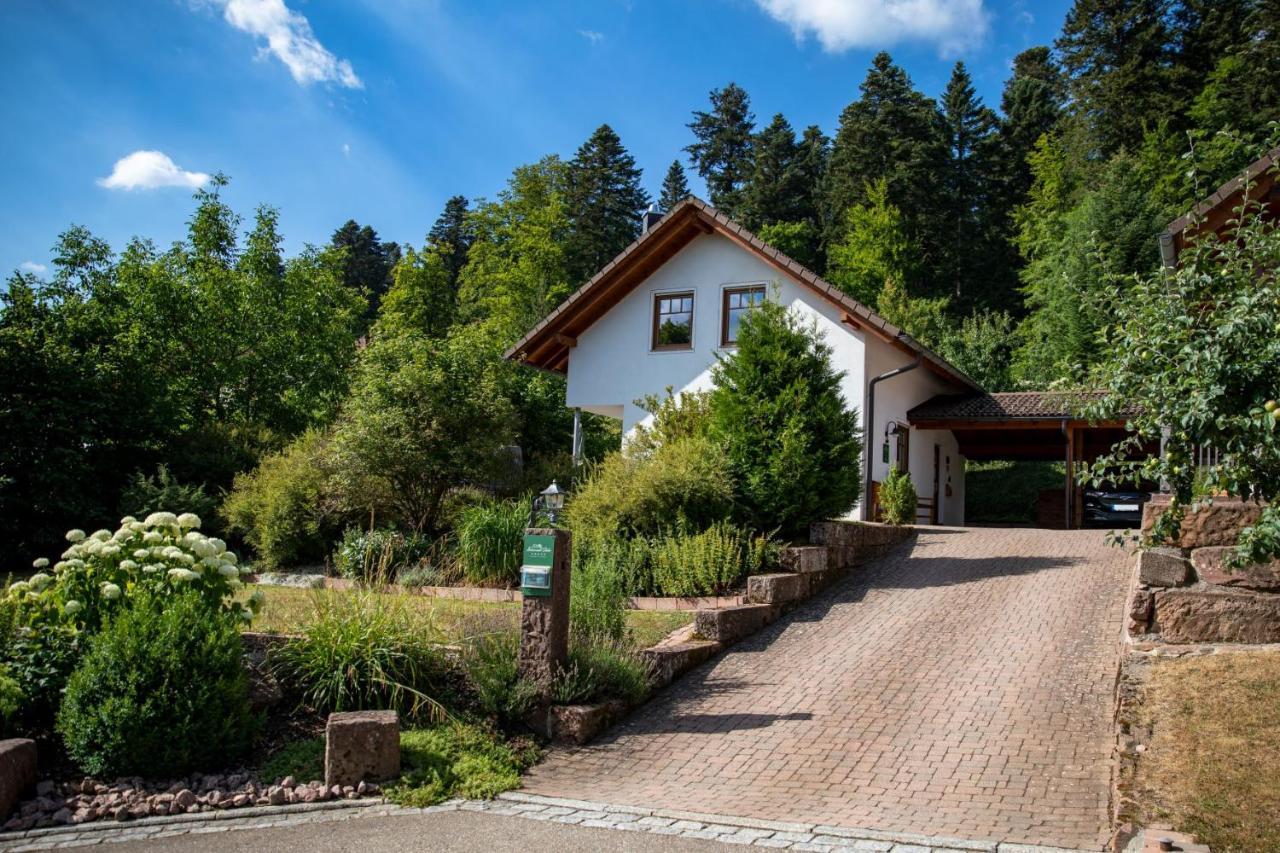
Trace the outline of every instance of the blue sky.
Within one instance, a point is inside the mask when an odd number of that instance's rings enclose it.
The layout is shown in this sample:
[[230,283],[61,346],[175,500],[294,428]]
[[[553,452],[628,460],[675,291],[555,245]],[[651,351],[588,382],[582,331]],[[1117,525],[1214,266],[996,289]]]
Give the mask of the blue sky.
[[685,125],[711,89],[732,80],[747,88],[760,123],[781,110],[797,129],[814,122],[832,134],[841,108],[854,98],[873,53],[887,48],[927,95],[939,94],[956,59],[965,61],[983,98],[995,107],[1013,55],[1026,47],[1053,41],[1069,0],[608,0],[513,3],[480,0],[0,0],[0,102],[6,131],[0,141],[0,272],[47,267],[55,236],[73,222],[84,225],[119,249],[135,233],[163,245],[181,237],[192,207],[191,188],[216,171],[232,177],[226,199],[246,217],[259,202],[279,207],[288,251],[324,241],[348,217],[374,226],[384,238],[419,244],[449,195],[493,196],[514,167],[553,152],[568,157],[600,122],[612,125],[644,170],[646,187],[655,195],[666,168],[691,139]]

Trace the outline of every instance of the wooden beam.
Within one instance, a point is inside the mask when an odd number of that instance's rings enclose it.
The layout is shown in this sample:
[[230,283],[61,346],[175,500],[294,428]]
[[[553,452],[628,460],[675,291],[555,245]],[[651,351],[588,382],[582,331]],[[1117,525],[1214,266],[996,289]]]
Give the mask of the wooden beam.
[[556,342],[567,348],[573,349],[577,344],[577,338],[575,337],[559,333],[553,335]]
[[862,326],[860,322],[851,314],[845,311],[841,316],[841,323],[847,325],[856,330],[861,330]]

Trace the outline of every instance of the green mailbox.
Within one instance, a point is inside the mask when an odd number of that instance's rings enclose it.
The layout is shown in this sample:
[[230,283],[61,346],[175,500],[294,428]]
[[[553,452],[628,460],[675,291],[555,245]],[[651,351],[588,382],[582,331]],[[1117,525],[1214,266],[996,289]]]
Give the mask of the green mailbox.
[[552,568],[555,558],[556,537],[549,535],[526,534],[524,540],[521,573],[521,592],[523,596],[547,597],[551,595],[551,578]]

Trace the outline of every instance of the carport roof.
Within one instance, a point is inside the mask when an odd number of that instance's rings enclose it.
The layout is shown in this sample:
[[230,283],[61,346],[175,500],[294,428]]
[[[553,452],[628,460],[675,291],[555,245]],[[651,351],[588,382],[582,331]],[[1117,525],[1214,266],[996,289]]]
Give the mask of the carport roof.
[[1101,399],[1106,392],[1097,390],[1087,391],[1040,391],[988,393],[973,395],[945,395],[934,397],[908,411],[908,419],[913,425],[928,426],[942,426],[941,422],[954,422],[968,425],[991,424],[1029,425],[1033,421],[1063,421],[1089,423],[1082,413],[1086,406]]

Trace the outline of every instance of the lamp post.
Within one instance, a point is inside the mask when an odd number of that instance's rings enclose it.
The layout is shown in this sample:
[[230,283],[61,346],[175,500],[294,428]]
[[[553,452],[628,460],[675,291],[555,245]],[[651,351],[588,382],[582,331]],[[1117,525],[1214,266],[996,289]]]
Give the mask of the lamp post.
[[558,515],[564,506],[566,494],[554,480],[549,486],[532,499],[528,523],[528,527],[532,528],[537,526],[540,512],[545,512],[551,526],[555,526],[558,521]]

